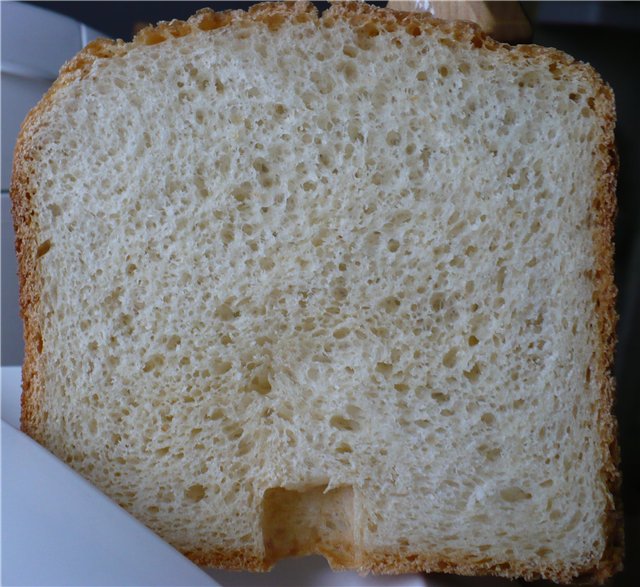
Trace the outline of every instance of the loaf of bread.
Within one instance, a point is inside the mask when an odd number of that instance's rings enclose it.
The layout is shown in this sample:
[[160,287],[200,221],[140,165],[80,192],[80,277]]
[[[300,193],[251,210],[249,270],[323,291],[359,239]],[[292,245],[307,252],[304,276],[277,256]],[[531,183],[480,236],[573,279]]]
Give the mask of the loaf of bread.
[[388,574],[421,570],[572,581],[577,578],[602,581],[621,567],[621,529],[611,367],[615,319],[611,245],[616,163],[613,145],[613,93],[592,68],[550,48],[500,45],[471,24],[341,2],[319,16],[309,3],[256,5],[250,11],[200,12],[186,22],[175,21],[142,30],[132,42],[94,41],[62,69],[58,81],[25,121],[16,151],[12,189],[26,342],[22,428],[200,565],[264,571],[282,557],[320,552],[336,568]]

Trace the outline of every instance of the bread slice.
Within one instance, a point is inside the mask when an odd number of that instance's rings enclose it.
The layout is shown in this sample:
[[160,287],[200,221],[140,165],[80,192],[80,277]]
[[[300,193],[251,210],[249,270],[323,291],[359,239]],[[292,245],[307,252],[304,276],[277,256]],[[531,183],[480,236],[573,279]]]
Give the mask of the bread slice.
[[189,20],[145,29],[130,43],[94,41],[62,69],[60,78],[25,122],[17,147],[12,188],[26,340],[22,426],[35,438],[199,564],[265,571],[280,557],[321,552],[334,567],[388,573],[424,570],[570,581],[579,577],[602,581],[620,568],[621,533],[611,364],[615,323],[611,233],[615,202],[614,105],[612,92],[591,67],[549,48],[500,45],[470,24],[340,2],[319,17],[310,4],[259,4],[247,12],[200,12]]

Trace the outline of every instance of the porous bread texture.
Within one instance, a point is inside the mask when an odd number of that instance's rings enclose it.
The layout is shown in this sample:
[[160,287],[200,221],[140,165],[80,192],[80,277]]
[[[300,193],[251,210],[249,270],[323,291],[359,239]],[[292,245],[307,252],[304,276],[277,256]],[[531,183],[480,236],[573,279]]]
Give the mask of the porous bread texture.
[[610,242],[615,173],[612,94],[592,69],[550,49],[502,47],[469,25],[347,4],[335,5],[320,19],[309,5],[298,3],[223,14],[201,12],[189,21],[145,29],[133,43],[93,43],[65,68],[51,92],[26,121],[18,147],[12,188],[27,348],[24,370],[23,428],[197,563],[266,570],[279,557],[320,551],[336,567],[381,572],[435,570],[570,580],[581,574],[602,581],[620,565],[615,434],[609,369],[614,324]]

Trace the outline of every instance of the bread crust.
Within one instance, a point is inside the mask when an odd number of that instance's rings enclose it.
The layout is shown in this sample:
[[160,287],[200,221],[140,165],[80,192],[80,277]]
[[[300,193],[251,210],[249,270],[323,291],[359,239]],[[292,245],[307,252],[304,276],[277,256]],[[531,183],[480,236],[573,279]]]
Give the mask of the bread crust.
[[614,96],[610,87],[597,78],[598,83],[594,109],[602,123],[602,137],[599,148],[597,192],[592,203],[594,255],[596,261],[594,280],[594,301],[598,322],[599,344],[595,360],[597,367],[595,375],[600,391],[599,411],[597,417],[603,460],[601,475],[613,499],[607,510],[605,523],[607,542],[603,558],[593,572],[595,580],[601,582],[622,568],[624,545],[623,514],[621,496],[621,476],[619,470],[620,454],[617,432],[617,422],[614,416],[615,383],[611,372],[616,341],[616,331],[617,315],[615,309],[616,289],[613,278],[613,259],[614,249],[613,240],[616,209],[616,184],[618,161],[614,135],[616,117]]
[[[327,544],[326,555],[333,569],[354,568],[363,573],[445,572],[466,575],[490,574],[507,577],[522,577],[528,580],[543,578],[566,583],[574,581],[602,583],[622,567],[623,538],[617,427],[613,414],[614,382],[611,373],[616,321],[615,304],[616,290],[613,280],[613,223],[616,211],[615,188],[618,162],[614,143],[615,107],[613,93],[591,66],[577,61],[558,50],[531,45],[509,46],[486,36],[476,24],[462,21],[446,22],[425,13],[410,13],[377,8],[361,2],[337,2],[320,18],[313,4],[305,2],[273,2],[254,5],[248,11],[236,10],[217,12],[207,8],[200,11],[186,21],[162,22],[141,30],[130,43],[100,39],[91,42],[61,69],[59,77],[23,123],[15,150],[11,192],[19,271],[21,314],[24,322],[25,356],[22,374],[23,384],[21,427],[37,441],[43,442],[45,371],[44,337],[39,294],[42,278],[39,268],[38,242],[37,189],[31,164],[38,147],[37,131],[43,114],[52,107],[59,89],[91,74],[93,65],[100,60],[122,56],[139,46],[159,44],[171,38],[194,34],[207,34],[220,28],[262,26],[277,31],[284,23],[301,24],[313,22],[318,26],[331,27],[338,21],[346,22],[362,35],[373,36],[403,28],[411,34],[436,33],[447,43],[467,43],[476,49],[499,52],[504,60],[522,60],[547,64],[563,76],[563,68],[571,68],[587,79],[596,92],[592,108],[602,122],[597,165],[597,189],[592,202],[593,240],[595,263],[593,300],[598,322],[599,344],[593,361],[597,371],[592,374],[600,389],[597,422],[603,459],[601,478],[613,497],[605,514],[607,542],[602,558],[582,567],[555,565],[535,569],[516,561],[498,562],[461,553],[446,560],[423,553],[409,554],[398,552],[362,552],[349,563],[331,556],[331,550],[340,551]],[[266,571],[272,566],[261,555],[250,550],[185,551],[190,560],[202,565],[257,571]]]
[[38,260],[38,220],[34,202],[37,187],[33,185],[30,163],[37,148],[33,135],[40,116],[48,107],[52,88],[29,114],[23,123],[14,153],[14,160],[10,190],[18,267],[20,313],[23,321],[23,333],[25,344],[25,352],[22,370],[21,429],[39,442],[43,441],[41,425],[43,416],[41,408],[45,391],[45,384],[41,377],[44,372],[44,358],[42,353],[44,342],[41,327],[40,286],[42,281]]

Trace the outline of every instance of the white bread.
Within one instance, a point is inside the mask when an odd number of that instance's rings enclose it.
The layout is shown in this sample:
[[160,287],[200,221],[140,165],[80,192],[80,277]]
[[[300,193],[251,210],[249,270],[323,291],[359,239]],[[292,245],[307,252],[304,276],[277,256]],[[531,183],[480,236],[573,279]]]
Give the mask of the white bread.
[[603,581],[620,567],[621,535],[611,361],[615,321],[611,234],[614,205],[613,94],[591,67],[549,48],[497,44],[473,26],[353,4],[336,4],[321,17],[306,3],[261,5],[248,12],[200,12],[189,20],[145,29],[131,43],[94,41],[62,70],[60,78],[25,122],[17,147],[12,186],[26,343],[22,428],[198,563],[263,571],[283,556],[320,552],[336,567],[378,572],[434,571]]

